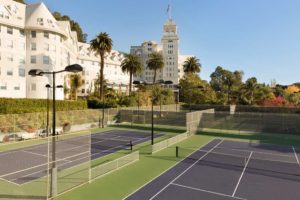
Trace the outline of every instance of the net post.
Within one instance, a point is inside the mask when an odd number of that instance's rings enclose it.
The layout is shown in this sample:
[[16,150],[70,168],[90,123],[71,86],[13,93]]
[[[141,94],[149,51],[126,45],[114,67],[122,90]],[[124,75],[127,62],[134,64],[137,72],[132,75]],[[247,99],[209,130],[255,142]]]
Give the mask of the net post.
[[176,146],[176,157],[179,157],[179,148],[180,147]]
[[133,145],[131,139],[130,142],[130,150],[133,151]]

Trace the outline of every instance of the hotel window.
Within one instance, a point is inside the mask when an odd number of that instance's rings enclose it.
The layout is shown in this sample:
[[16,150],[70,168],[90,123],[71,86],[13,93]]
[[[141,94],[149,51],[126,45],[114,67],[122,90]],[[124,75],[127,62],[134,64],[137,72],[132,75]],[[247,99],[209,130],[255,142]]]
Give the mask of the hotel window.
[[8,34],[12,35],[13,33],[13,28],[11,27],[7,27],[7,34]]
[[25,35],[25,34],[24,30],[19,30],[20,37],[24,37]]
[[51,63],[52,65],[56,65],[56,59],[55,58],[51,58]]
[[19,60],[19,64],[25,64],[25,57],[23,56],[21,56]]
[[44,38],[50,39],[49,38],[49,32],[44,32]]
[[49,56],[43,56],[43,64],[49,64],[50,62]]
[[31,49],[32,51],[36,51],[37,50],[36,43],[31,43]]
[[31,56],[31,64],[36,64],[37,60],[36,61],[36,56]]
[[36,91],[36,84],[35,83],[31,83],[30,89],[32,90],[30,91]]
[[36,31],[31,31],[31,38],[36,38]]
[[14,90],[20,90],[20,84],[18,84],[14,86]]
[[19,76],[21,77],[25,77],[25,68],[19,68]]
[[7,56],[7,60],[11,62],[13,62],[13,54],[8,54]]
[[49,44],[45,43],[44,46],[44,50],[49,51]]
[[24,42],[20,42],[19,47],[20,50],[25,50],[25,43]]
[[13,40],[7,40],[7,48],[13,48]]
[[44,25],[43,20],[43,18],[37,18],[37,23],[40,25]]
[[1,83],[0,88],[2,90],[7,90],[7,83]]
[[7,76],[13,76],[13,70],[14,69],[11,68],[7,69]]
[[55,45],[51,45],[50,47],[50,51],[55,52],[56,52],[56,46]]

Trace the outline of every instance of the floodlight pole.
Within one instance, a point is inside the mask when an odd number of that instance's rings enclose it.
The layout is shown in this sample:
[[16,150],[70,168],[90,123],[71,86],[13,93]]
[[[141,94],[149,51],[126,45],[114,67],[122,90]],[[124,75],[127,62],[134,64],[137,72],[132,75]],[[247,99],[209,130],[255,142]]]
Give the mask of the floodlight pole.
[[138,99],[138,124],[139,122],[139,116],[140,104],[140,100],[139,91],[137,91]]
[[101,125],[102,123],[101,127],[104,128],[104,122],[105,110],[104,103],[105,105],[105,100],[104,93],[102,93],[103,97],[101,98],[103,98],[102,105],[102,118],[101,122],[102,120]]
[[46,123],[47,123],[46,127],[47,131],[46,129],[47,138],[49,135],[49,103],[50,89],[51,88],[47,87],[47,116]]
[[177,94],[176,107],[176,112],[178,112],[178,108],[179,100],[179,90],[178,88]]
[[80,72],[84,69],[80,66],[81,65],[75,64],[67,66],[64,70],[49,72],[45,72],[41,70],[37,69],[33,69],[28,72],[29,75],[34,76],[42,76],[45,74],[51,74],[53,79],[53,87],[52,85],[53,91],[53,108],[52,135],[52,147],[51,174],[50,193],[50,198],[54,198],[57,194],[57,177],[56,158],[56,136],[55,138],[56,132],[56,89],[56,84],[55,77],[57,73],[68,72],[72,72],[77,73],[75,72]]
[[56,82],[55,80],[56,72],[52,72],[53,82],[53,104],[52,129],[52,158],[51,163],[52,161],[51,170],[51,183],[50,188],[51,186],[50,193],[50,197],[55,197],[57,194],[57,177],[56,158],[56,136],[55,138],[56,132]]
[[152,98],[151,103],[152,101],[151,106],[151,144],[154,145],[154,107],[153,109],[154,105],[153,107],[154,102],[153,89],[153,84],[152,86]]

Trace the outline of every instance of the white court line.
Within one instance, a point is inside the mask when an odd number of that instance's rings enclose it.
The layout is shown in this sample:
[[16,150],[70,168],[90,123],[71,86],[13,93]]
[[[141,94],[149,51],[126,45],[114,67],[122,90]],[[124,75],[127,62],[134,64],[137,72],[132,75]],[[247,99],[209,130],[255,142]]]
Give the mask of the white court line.
[[[67,165],[67,164],[75,162],[92,156],[95,155],[96,155],[112,150],[116,148],[122,147],[125,145],[121,145],[111,148],[105,150],[97,153],[91,154],[89,156],[83,157],[73,160],[69,161],[71,160],[63,159],[63,158],[59,161],[67,161],[64,163],[60,164],[59,163],[57,167],[61,167]],[[31,175],[33,175],[44,171],[46,170],[41,170],[28,174],[25,175],[17,178],[15,179],[9,180],[12,181],[13,181],[27,177]],[[141,140],[146,139],[144,138],[137,140],[134,142],[139,142]],[[28,182],[22,184],[18,184],[18,185],[22,185],[27,183]],[[5,177],[7,176],[2,176]],[[77,156],[76,154],[75,156]],[[67,169],[69,169],[68,167]]]
[[26,153],[28,153],[34,155],[40,156],[48,158],[48,156],[41,154],[28,151],[24,150],[20,151]]
[[[265,155],[272,155],[280,157],[294,157],[294,155],[286,155],[286,153],[280,153],[282,154],[276,153],[267,152],[259,151],[254,151],[243,149],[231,148],[230,148],[219,147],[215,149],[218,149],[223,150],[221,149],[230,150],[243,152],[247,152],[251,153],[252,152]],[[292,152],[287,152],[290,153],[294,153]]]
[[245,165],[241,175],[235,188],[233,192],[232,197],[234,197],[237,190],[240,184],[242,178],[246,169],[249,162],[253,153],[254,152],[251,152],[247,161]]
[[[178,162],[174,165],[171,166],[149,181],[138,188],[122,199],[123,200],[124,200],[129,197],[131,196],[149,184],[163,175],[167,172],[181,163],[182,163],[183,160],[189,157],[197,151],[194,151],[191,153],[183,159]],[[215,140],[211,140],[206,143],[200,146],[199,148],[202,148],[207,145],[213,141]]]
[[169,183],[159,191],[153,196],[148,200],[150,200],[154,199],[154,198],[167,188],[167,187],[173,183],[184,174],[189,170],[197,163],[201,160],[217,147],[219,145],[225,140],[223,139],[207,152],[191,165],[176,177]]
[[295,149],[294,146],[292,146],[296,160],[299,166],[300,166],[299,160]]
[[[296,164],[295,161],[286,161],[278,159],[269,159],[259,158],[255,158],[255,160],[259,160],[263,161],[274,162],[285,163],[292,164]],[[222,155],[227,156],[236,157],[240,158],[244,156],[240,155],[236,155],[228,153],[216,152],[211,152],[211,154]],[[208,152],[205,150],[199,150],[201,149],[197,150],[197,151],[202,152]],[[294,154],[292,157],[291,156],[287,156],[288,158],[294,158]],[[249,151],[250,154],[253,151]],[[253,153],[256,153],[254,150]]]
[[174,183],[170,184],[172,185],[185,188],[189,189],[203,192],[208,193],[209,193],[221,196],[233,198],[233,199],[246,200],[246,199],[238,197],[233,197],[229,195],[221,193],[211,191],[197,188],[183,185]]

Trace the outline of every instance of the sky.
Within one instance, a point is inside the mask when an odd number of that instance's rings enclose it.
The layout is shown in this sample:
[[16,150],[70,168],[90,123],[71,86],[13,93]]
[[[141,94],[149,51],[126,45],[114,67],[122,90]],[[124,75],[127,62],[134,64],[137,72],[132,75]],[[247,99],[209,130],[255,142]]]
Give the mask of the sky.
[[[52,11],[58,11],[69,16],[80,24],[84,32],[88,34],[88,42],[99,33],[104,31],[110,34],[114,42],[114,49],[128,53],[131,45],[139,45],[146,40],[160,41],[163,30],[163,24],[168,20],[167,9],[168,5],[171,1],[172,17],[178,26],[180,41],[180,54],[196,55],[202,65],[200,77],[209,81],[211,73],[219,66],[232,71],[241,69],[244,73],[244,80],[251,77],[257,77],[258,81],[268,84],[275,79],[278,84],[289,84],[300,81],[300,0],[294,0],[87,0],[83,1],[77,0],[43,0],[47,7]],[[27,0],[27,3],[37,3],[37,0]]]

